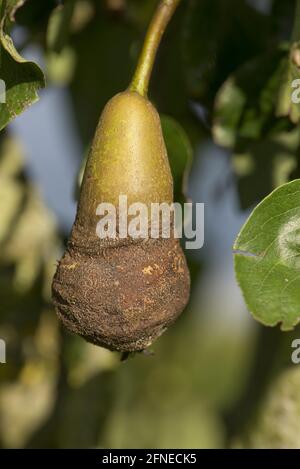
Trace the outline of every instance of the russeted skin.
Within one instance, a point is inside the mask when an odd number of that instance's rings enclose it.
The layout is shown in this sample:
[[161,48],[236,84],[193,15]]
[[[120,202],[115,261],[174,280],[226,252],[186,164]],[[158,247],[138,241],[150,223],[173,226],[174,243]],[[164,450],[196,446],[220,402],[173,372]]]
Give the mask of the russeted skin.
[[59,263],[52,285],[54,304],[58,315],[69,330],[80,335],[90,342],[114,350],[131,352],[145,349],[170,325],[183,310],[189,300],[190,280],[186,261],[178,240],[173,237],[166,239],[134,239],[130,238],[100,239],[95,232],[99,218],[96,214],[96,208],[101,202],[112,203],[117,209],[120,195],[127,195],[129,204],[140,201],[150,207],[151,203],[173,202],[173,183],[158,113],[149,101],[135,92],[127,91],[117,95],[108,102],[101,116],[85,170],[76,218],[65,254]]

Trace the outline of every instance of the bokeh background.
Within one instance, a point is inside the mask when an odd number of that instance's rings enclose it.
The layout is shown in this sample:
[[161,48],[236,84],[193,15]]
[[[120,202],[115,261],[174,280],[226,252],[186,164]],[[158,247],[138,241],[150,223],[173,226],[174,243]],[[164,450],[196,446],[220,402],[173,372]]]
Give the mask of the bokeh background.
[[[213,142],[212,133],[214,106],[218,90],[236,69],[257,57],[271,57],[271,50],[290,38],[295,2],[273,0],[184,0],[171,23],[161,46],[150,87],[150,97],[163,117],[169,152],[176,178],[176,194],[182,198],[182,179],[188,178],[183,192],[193,201],[205,203],[205,244],[201,250],[186,252],[192,276],[191,301],[182,316],[151,348],[153,356],[137,355],[121,363],[119,355],[87,343],[61,329],[51,304],[51,282],[57,261],[61,256],[75,216],[79,174],[101,111],[108,99],[128,86],[147,26],[156,5],[157,0],[76,0],[65,36],[52,48],[46,41],[49,20],[55,25],[53,10],[59,3],[53,0],[29,0],[17,13],[13,36],[16,46],[25,57],[39,63],[47,77],[47,86],[40,94],[40,100],[13,121],[0,135],[0,337],[7,341],[6,364],[0,364],[0,446],[4,448],[79,448],[83,447],[146,448],[300,447],[300,422],[300,378],[297,366],[291,364],[291,341],[298,333],[285,333],[258,325],[248,312],[234,277],[232,244],[241,226],[256,203],[274,187],[298,172],[298,149],[278,154],[266,138],[254,138],[255,148],[225,149]],[[293,389],[281,391],[282,373],[287,373]],[[281,402],[267,393],[277,385]],[[185,165],[192,155],[189,174],[184,176]],[[253,84],[260,71],[254,69],[249,83]]]

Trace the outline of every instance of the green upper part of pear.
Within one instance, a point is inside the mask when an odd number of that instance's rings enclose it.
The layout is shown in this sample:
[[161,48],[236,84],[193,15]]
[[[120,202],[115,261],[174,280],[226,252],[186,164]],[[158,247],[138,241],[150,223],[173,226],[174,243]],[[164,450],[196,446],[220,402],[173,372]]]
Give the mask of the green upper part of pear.
[[119,195],[127,195],[128,205],[137,202],[144,203],[149,207],[151,203],[173,203],[173,182],[166,149],[163,137],[159,115],[148,99],[133,91],[125,91],[114,96],[105,106],[98,125],[84,174],[81,190],[78,212],[79,221],[86,223],[95,219],[97,206],[101,203],[111,203],[118,208],[119,202]]

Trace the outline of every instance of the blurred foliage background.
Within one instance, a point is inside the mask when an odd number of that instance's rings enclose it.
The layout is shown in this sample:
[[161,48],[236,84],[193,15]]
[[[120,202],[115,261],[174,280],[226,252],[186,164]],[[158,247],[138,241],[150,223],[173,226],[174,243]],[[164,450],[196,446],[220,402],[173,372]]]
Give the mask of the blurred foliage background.
[[[291,364],[291,342],[298,332],[284,333],[258,325],[247,313],[234,281],[230,247],[250,208],[275,187],[299,175],[299,110],[291,107],[288,92],[291,77],[297,77],[298,67],[291,52],[298,38],[295,23],[295,2],[291,0],[183,0],[171,23],[161,46],[150,87],[150,97],[162,115],[163,126],[175,181],[175,199],[183,201],[183,193],[193,200],[206,203],[207,221],[205,246],[200,252],[186,252],[192,276],[192,296],[188,308],[177,322],[153,347],[153,356],[137,355],[123,363],[117,354],[88,344],[61,329],[52,307],[50,287],[56,264],[62,253],[70,225],[64,224],[41,190],[41,182],[30,169],[30,162],[39,157],[22,141],[21,122],[29,122],[41,149],[49,150],[36,130],[41,114],[33,115],[40,104],[58,90],[66,96],[57,112],[67,105],[83,161],[103,106],[115,94],[128,86],[149,20],[158,0],[43,0],[27,0],[6,23],[19,53],[29,60],[38,61],[46,76],[46,89],[40,92],[40,101],[14,121],[14,107],[26,96],[33,103],[34,93],[44,86],[42,74],[28,62],[24,65],[5,49],[5,37],[1,38],[2,56],[0,78],[8,80],[9,102],[5,112],[1,110],[0,159],[0,335],[7,343],[7,364],[0,364],[0,446],[4,448],[79,448],[83,447],[144,448],[300,447],[300,390],[300,368]],[[55,196],[60,175],[74,187],[72,193],[59,191],[60,197],[75,205],[77,179],[73,174],[81,169],[78,158],[70,153],[72,175],[56,159],[54,176],[49,173],[49,191]],[[223,217],[230,210],[233,222]],[[55,151],[55,134],[49,148]],[[45,112],[45,125],[51,125]],[[71,139],[67,130],[63,138]]]

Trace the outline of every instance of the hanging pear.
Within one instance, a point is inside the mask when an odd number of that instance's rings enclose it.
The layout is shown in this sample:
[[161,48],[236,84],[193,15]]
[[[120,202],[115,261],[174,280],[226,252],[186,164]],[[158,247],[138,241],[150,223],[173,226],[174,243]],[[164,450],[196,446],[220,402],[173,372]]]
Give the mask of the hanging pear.
[[[99,221],[96,208],[102,203],[110,204],[116,208],[117,222],[121,217],[119,206],[120,196],[127,196],[127,204],[142,203],[150,210],[152,203],[173,203],[173,182],[158,113],[147,98],[147,88],[156,52],[161,36],[175,9],[179,0],[164,0],[160,4],[150,26],[134,78],[128,90],[113,97],[104,108],[96,132],[84,173],[77,213],[65,254],[59,263],[52,285],[53,300],[58,316],[69,330],[80,335],[88,341],[106,348],[123,352],[141,351],[148,347],[176,318],[183,310],[189,299],[190,280],[186,261],[178,240],[172,235],[174,219],[170,218],[170,238],[165,238],[160,231],[158,238],[136,238],[129,235],[99,238],[96,228]],[[151,230],[151,218],[149,214],[148,222]]]

